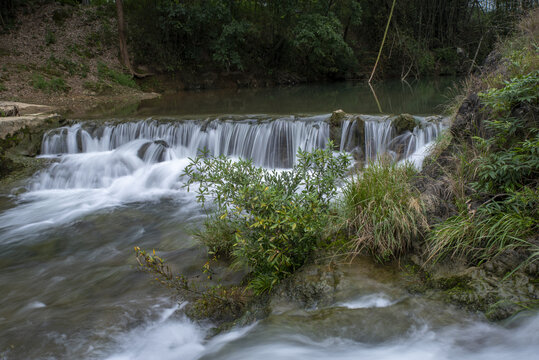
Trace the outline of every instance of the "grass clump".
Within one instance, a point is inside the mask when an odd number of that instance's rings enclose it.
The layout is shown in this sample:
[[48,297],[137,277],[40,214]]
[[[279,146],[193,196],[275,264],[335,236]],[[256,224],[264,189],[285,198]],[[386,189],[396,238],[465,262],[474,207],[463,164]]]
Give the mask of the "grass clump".
[[539,224],[539,195],[536,189],[525,188],[521,191],[506,195],[504,201],[490,201],[474,209],[469,206],[460,210],[458,214],[434,226],[427,239],[427,259],[434,262],[447,257],[464,257],[474,263],[482,262],[498,255],[507,249],[522,248],[534,249],[534,245],[525,239],[536,232]]
[[68,92],[70,88],[65,82],[63,78],[58,77],[54,77],[50,79],[45,79],[42,75],[38,74],[34,74],[32,77],[32,83],[33,87],[47,93],[60,92]]
[[337,185],[344,177],[350,159],[343,154],[334,156],[330,145],[325,149],[318,149],[311,153],[299,151],[297,163],[288,171],[272,171],[255,166],[250,160],[234,161],[225,157],[209,157],[204,155],[192,160],[185,172],[190,187],[196,186],[197,198],[210,213],[200,237],[212,253],[230,256],[236,266],[247,268],[250,272],[250,288],[259,294],[269,291],[282,279],[291,274],[305,263],[309,257],[318,247],[323,239],[330,221],[330,212],[333,200],[337,193]]
[[348,182],[344,189],[345,218],[351,235],[350,246],[352,257],[364,250],[369,250],[378,260],[385,261],[396,257],[409,249],[413,240],[421,235],[427,228],[427,223],[419,194],[412,186],[410,182],[416,175],[415,169],[410,165],[400,165],[387,162],[372,163],[361,173]]
[[114,82],[122,86],[138,89],[138,85],[132,77],[133,76],[108,68],[106,64],[99,62],[97,66],[98,75],[100,79],[106,79]]
[[56,43],[56,38],[55,33],[51,30],[47,30],[45,34],[45,45],[48,46],[52,45]]

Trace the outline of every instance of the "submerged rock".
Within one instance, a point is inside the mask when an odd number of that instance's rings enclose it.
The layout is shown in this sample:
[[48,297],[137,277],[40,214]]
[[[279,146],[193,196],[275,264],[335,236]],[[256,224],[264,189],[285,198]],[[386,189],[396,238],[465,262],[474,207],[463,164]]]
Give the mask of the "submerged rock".
[[[137,152],[137,156],[142,160],[150,160],[160,162],[164,161],[165,157],[166,149],[170,148],[169,144],[163,140],[156,140],[154,141],[150,141],[145,143],[141,146]],[[149,153],[150,148],[152,148],[152,152]]]
[[281,283],[273,292],[270,302],[270,306],[274,312],[280,309],[301,308],[312,308],[318,306],[325,306],[334,302],[337,288],[339,281],[342,276],[342,272],[327,265],[313,265],[305,266]]
[[511,270],[516,269],[513,263],[507,259],[515,256],[509,252],[481,265],[469,267],[462,263],[458,263],[454,259],[447,263],[437,264],[426,270],[417,265],[417,277],[407,288],[412,292],[423,293],[429,297],[451,303],[470,311],[484,313],[487,318],[492,321],[500,321],[512,316],[523,310],[536,307],[539,299],[539,288],[537,284],[537,269],[520,269],[511,274]]

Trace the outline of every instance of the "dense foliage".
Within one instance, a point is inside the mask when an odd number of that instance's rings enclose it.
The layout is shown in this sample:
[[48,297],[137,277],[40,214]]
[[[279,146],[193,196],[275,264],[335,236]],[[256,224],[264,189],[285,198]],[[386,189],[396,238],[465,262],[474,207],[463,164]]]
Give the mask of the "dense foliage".
[[185,171],[188,180],[187,184],[198,193],[197,199],[210,210],[204,232],[199,236],[208,247],[210,252],[232,257],[236,265],[248,268],[252,274],[250,285],[256,293],[261,293],[269,290],[282,279],[301,267],[322,241],[329,222],[331,203],[337,192],[337,185],[343,178],[350,160],[343,154],[334,157],[331,145],[324,149],[315,150],[311,153],[299,151],[297,162],[291,170],[281,171],[272,171],[255,166],[250,160],[234,160],[224,157],[201,156],[194,159]]
[[[130,51],[135,63],[152,67],[156,71],[178,71],[194,73],[217,72],[225,73],[244,72],[256,75],[261,78],[273,78],[281,82],[324,79],[358,78],[371,70],[383,35],[392,1],[364,0],[144,0],[124,0],[124,7]],[[480,64],[491,50],[496,39],[508,32],[514,22],[525,10],[537,5],[537,0],[490,0],[486,1],[464,0],[412,0],[397,2],[379,68],[379,75],[407,77],[428,74],[446,74],[465,73],[476,64]],[[17,7],[23,9],[23,13],[33,10],[37,6],[54,0],[4,0],[0,5],[0,28],[8,29],[16,24],[15,16]],[[116,17],[115,1],[110,0],[55,0],[67,6],[99,6],[102,16]]]
[[479,95],[484,106],[481,110],[484,120],[482,135],[474,137],[471,144],[461,144],[455,140],[456,147],[469,147],[463,152],[468,174],[459,180],[468,189],[456,198],[458,213],[435,226],[429,237],[429,259],[438,259],[450,255],[464,255],[472,261],[478,262],[488,260],[508,249],[521,248],[527,251],[528,257],[522,264],[539,260],[539,247],[536,236],[539,225],[539,118],[539,72],[537,68],[537,11],[521,22],[519,35],[509,40],[498,50],[503,54],[506,60],[500,64],[501,68],[486,76],[481,84],[483,90]]

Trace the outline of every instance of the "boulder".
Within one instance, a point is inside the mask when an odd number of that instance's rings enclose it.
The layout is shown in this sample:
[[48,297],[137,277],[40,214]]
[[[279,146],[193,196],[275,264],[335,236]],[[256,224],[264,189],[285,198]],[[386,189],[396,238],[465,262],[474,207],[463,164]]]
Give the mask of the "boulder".
[[395,128],[397,136],[398,135],[400,135],[407,131],[412,132],[413,132],[414,128],[420,124],[418,122],[412,115],[408,114],[402,114],[392,119],[392,123]]

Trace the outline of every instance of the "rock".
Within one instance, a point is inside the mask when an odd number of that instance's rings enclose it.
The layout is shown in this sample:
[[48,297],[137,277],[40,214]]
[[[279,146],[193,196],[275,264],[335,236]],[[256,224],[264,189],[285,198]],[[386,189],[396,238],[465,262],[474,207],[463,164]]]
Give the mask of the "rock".
[[397,135],[400,135],[407,131],[412,132],[413,132],[414,128],[420,124],[418,122],[412,115],[408,114],[402,114],[392,119],[392,123],[395,128]]
[[456,265],[453,258],[449,264],[437,264],[430,269],[431,273],[423,273],[422,278],[423,286],[418,286],[417,281],[411,284],[410,291],[419,291],[427,294],[432,298],[455,304],[470,311],[477,312],[483,312],[488,319],[492,321],[503,320],[517,313],[523,309],[535,307],[539,296],[539,290],[535,280],[536,276],[530,276],[519,270],[509,277],[508,266],[513,266],[514,254],[504,254],[497,258],[477,267],[467,267],[462,264]]
[[484,133],[483,126],[483,122],[484,116],[481,111],[482,107],[479,96],[473,92],[463,101],[452,124],[450,129],[451,133],[455,138],[464,139],[470,139],[471,137],[480,135]]
[[137,152],[137,158],[138,156],[141,160],[145,160],[146,154],[151,145],[155,145],[157,147],[154,152],[156,153],[154,154],[153,154],[152,158],[159,162],[161,162],[165,160],[164,158],[165,150],[166,149],[170,147],[168,143],[166,141],[162,140],[156,140],[154,141],[150,141],[145,143],[141,146]]
[[334,111],[329,119],[330,139],[333,142],[335,150],[340,148],[342,132],[342,126],[343,122],[347,115],[344,111],[339,109],[339,110]]
[[19,116],[20,114],[19,107],[16,105],[0,105],[0,117],[6,117]]
[[342,272],[334,269],[326,265],[309,265],[304,267],[282,282],[274,291],[270,300],[270,306],[274,312],[279,312],[279,309],[286,310],[293,308],[302,309],[328,305],[334,301],[337,286],[342,275]]

